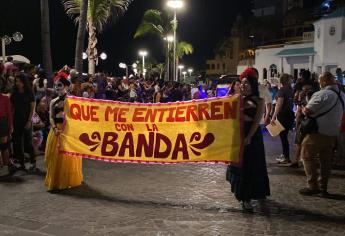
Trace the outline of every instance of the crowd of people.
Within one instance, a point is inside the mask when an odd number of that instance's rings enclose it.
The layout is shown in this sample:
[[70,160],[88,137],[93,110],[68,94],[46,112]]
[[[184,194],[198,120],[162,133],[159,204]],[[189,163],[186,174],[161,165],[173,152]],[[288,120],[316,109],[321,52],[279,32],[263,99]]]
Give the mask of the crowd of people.
[[[303,195],[326,194],[333,156],[345,159],[344,144],[345,146],[344,88],[337,78],[327,71],[319,77],[307,71],[302,72],[298,80],[287,74],[282,74],[277,81],[264,80],[260,85],[258,71],[254,68],[248,68],[240,77],[232,82],[227,95],[241,95],[244,100],[244,112],[245,144],[242,167],[228,166],[227,178],[236,197],[241,202],[244,209],[251,211],[251,199],[264,199],[270,195],[270,190],[265,157],[262,126],[270,124],[276,125],[277,121],[285,128],[280,134],[282,153],[277,159],[278,164],[299,168],[303,162],[307,178],[308,187],[299,191]],[[193,85],[166,81],[156,78],[145,78],[141,76],[132,76],[121,78],[111,77],[101,72],[93,76],[84,75],[66,66],[59,71],[50,80],[43,69],[30,64],[22,68],[15,65],[11,57],[7,62],[0,66],[0,172],[0,176],[9,175],[19,171],[37,171],[36,156],[46,151],[47,176],[46,185],[49,190],[61,189],[80,185],[82,181],[81,160],[68,161],[69,157],[62,157],[53,152],[63,119],[63,103],[66,95],[96,99],[143,103],[162,103],[210,98],[216,96],[217,85],[197,82]],[[75,174],[58,181],[53,177],[62,173],[64,168],[55,168],[63,166],[67,169],[73,166]],[[290,130],[295,130],[295,155],[293,159],[290,152],[289,134]],[[317,171],[316,158],[320,160],[321,166],[320,177]],[[29,162],[29,169],[24,165]]]

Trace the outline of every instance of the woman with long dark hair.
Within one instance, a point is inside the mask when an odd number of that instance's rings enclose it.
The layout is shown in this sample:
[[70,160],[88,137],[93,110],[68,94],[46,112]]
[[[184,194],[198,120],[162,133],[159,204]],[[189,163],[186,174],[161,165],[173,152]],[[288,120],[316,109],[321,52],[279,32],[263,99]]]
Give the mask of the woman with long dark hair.
[[19,170],[25,171],[24,148],[30,156],[30,171],[36,170],[36,160],[34,150],[32,143],[32,119],[35,109],[35,100],[34,95],[28,80],[24,74],[20,73],[15,76],[15,83],[11,100],[13,111],[13,123],[14,127],[13,131],[14,155],[15,159],[19,162],[20,165]]
[[227,172],[227,179],[231,185],[231,190],[234,194],[237,200],[241,201],[243,210],[251,212],[253,208],[250,200],[264,200],[270,193],[269,181],[266,164],[263,138],[260,126],[260,122],[263,116],[265,108],[264,100],[259,97],[258,82],[256,78],[249,76],[246,77],[241,80],[241,90],[244,100],[244,127],[245,135],[244,144],[245,146],[241,165],[240,167],[229,165]]

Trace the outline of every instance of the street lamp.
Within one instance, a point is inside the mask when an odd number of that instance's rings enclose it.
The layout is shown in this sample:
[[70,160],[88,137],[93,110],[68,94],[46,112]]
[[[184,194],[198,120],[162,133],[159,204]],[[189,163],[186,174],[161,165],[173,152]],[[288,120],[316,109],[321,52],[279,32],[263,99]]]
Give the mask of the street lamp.
[[187,73],[188,72],[184,71],[182,73],[184,77],[185,80],[187,74]]
[[180,70],[180,74],[179,74],[181,78],[182,70],[185,68],[184,65],[179,65],[178,68]]
[[183,8],[184,4],[185,3],[181,0],[169,0],[167,3],[168,7],[172,8],[174,11],[174,16],[173,25],[174,37],[173,35],[174,41],[174,78],[176,82],[177,80],[177,60],[176,56],[177,52],[176,53],[177,43],[176,35],[177,25],[177,10]]
[[194,70],[191,68],[188,69],[189,75],[191,77]]
[[2,51],[3,63],[5,63],[6,59],[6,45],[8,45],[12,42],[12,38],[15,42],[19,42],[23,40],[23,36],[20,32],[16,32],[11,36],[13,37],[10,37],[6,35],[5,34],[2,38],[1,36],[2,47]]
[[[104,52],[102,52],[99,56],[100,59],[104,61],[105,60],[108,58],[107,54]],[[85,52],[83,52],[82,57],[83,60],[86,60],[88,58],[88,54]]]
[[174,36],[170,35],[169,35],[163,39],[166,41],[167,41],[167,75],[169,81],[170,79],[170,45],[173,41],[174,43]]
[[126,71],[126,78],[128,78],[128,66],[124,63],[120,63],[119,66],[121,69],[125,69]]
[[145,58],[148,54],[149,53],[145,50],[141,50],[140,49],[139,54],[142,58],[142,65],[143,73],[144,79],[146,74],[145,65]]

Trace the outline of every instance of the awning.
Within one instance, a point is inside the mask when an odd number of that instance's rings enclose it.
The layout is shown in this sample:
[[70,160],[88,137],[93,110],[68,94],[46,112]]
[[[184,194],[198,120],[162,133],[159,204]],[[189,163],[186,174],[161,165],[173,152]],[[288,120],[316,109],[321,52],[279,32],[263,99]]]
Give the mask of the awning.
[[276,55],[281,57],[285,57],[302,56],[310,56],[315,54],[314,48],[312,47],[308,47],[310,48],[299,48],[289,49],[285,49],[281,51],[277,54]]

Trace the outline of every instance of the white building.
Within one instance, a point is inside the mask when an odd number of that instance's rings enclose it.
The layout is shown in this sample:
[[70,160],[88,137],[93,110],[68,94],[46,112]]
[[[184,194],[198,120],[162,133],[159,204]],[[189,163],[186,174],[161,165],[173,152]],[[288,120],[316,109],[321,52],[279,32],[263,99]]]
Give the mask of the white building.
[[[256,50],[256,55],[254,67],[258,69],[261,80],[273,78],[278,74],[287,73],[293,75],[296,79],[303,70],[309,70],[312,72],[321,73],[327,71],[329,71],[335,74],[335,71],[338,67],[345,71],[345,8],[341,8],[329,15],[322,18],[314,23],[315,32],[305,32],[302,40],[297,42],[289,42],[284,44],[261,47]],[[238,75],[245,69],[243,66],[238,66]]]

